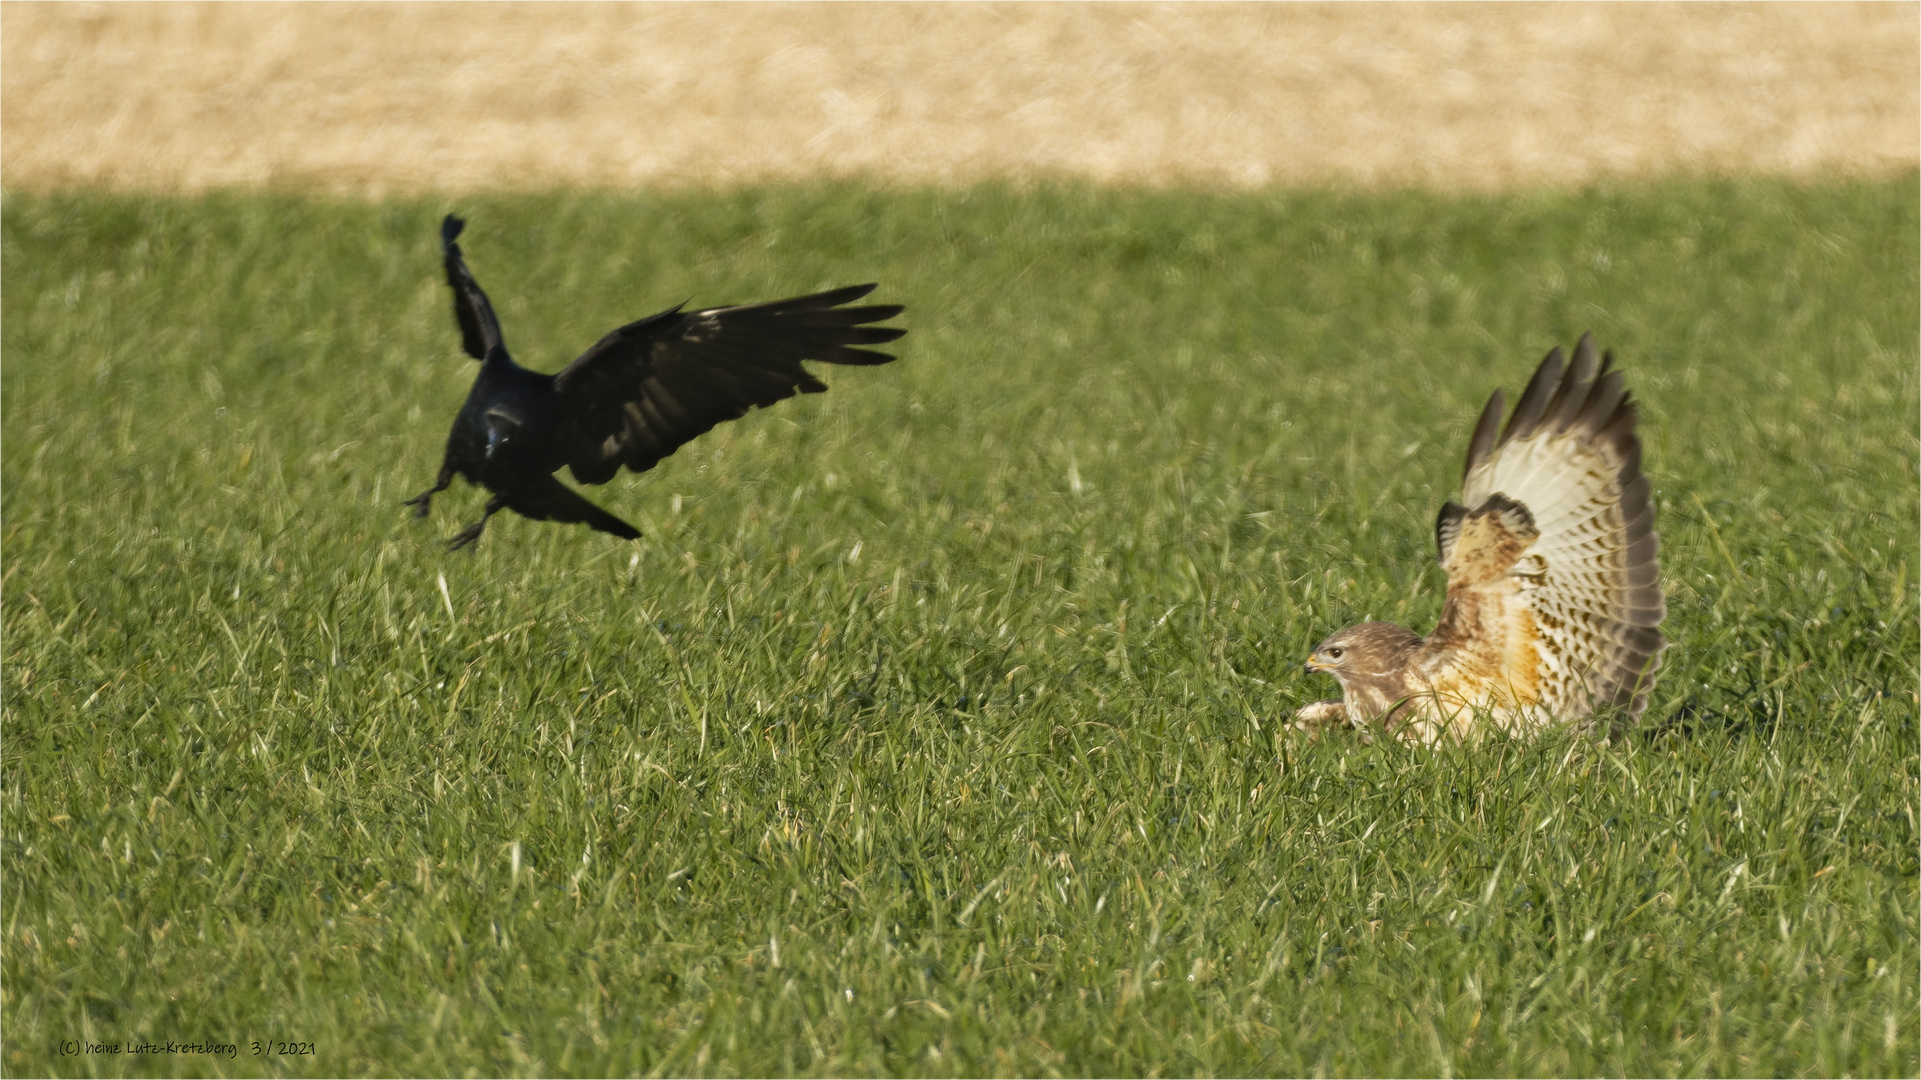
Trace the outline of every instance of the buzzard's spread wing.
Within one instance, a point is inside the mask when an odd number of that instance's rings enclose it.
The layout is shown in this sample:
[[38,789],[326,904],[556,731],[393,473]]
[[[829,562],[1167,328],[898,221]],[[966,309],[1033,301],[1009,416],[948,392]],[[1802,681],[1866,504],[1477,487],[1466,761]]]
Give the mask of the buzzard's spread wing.
[[1641,449],[1635,431],[1636,411],[1609,356],[1597,362],[1591,337],[1583,336],[1568,364],[1558,348],[1545,358],[1499,437],[1504,400],[1498,391],[1489,402],[1473,435],[1463,480],[1465,506],[1449,503],[1437,522],[1437,540],[1448,575],[1448,595],[1439,625],[1414,661],[1444,707],[1485,710],[1514,731],[1555,720],[1575,721],[1605,707],[1622,707],[1632,719],[1643,710],[1664,641],[1658,627],[1664,615],[1648,479],[1640,472]]
[[442,233],[445,270],[453,295],[455,316],[462,333],[464,351],[475,360],[484,360],[491,350],[505,347],[497,319],[487,297],[466,267],[457,239],[464,227],[464,221],[450,214],[443,220]]
[[896,340],[905,330],[864,325],[894,317],[903,309],[897,305],[841,307],[868,294],[876,286],[868,284],[774,302],[685,313],[676,308],[614,330],[555,377],[555,389],[565,403],[553,467],[567,464],[579,482],[597,484],[611,479],[623,464],[636,472],[647,470],[686,442],[722,422],[799,393],[818,393],[827,389],[800,365],[803,360],[863,365],[888,363],[894,356],[857,347]]

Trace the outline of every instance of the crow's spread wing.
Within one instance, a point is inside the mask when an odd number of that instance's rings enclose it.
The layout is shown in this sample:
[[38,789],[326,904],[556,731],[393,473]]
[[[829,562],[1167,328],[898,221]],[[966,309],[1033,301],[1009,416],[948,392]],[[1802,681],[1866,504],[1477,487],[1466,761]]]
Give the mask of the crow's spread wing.
[[483,360],[493,348],[505,348],[498,322],[488,299],[467,268],[456,240],[464,227],[464,221],[450,214],[443,220],[442,235],[446,275],[453,294],[455,315],[462,334],[463,349],[472,359]]
[[897,305],[842,307],[876,288],[871,283],[769,303],[686,312],[674,308],[613,330],[554,378],[562,414],[552,467],[566,464],[580,483],[599,484],[611,479],[623,465],[637,472],[646,470],[690,440],[718,424],[799,393],[817,393],[827,389],[801,366],[803,359],[861,366],[888,363],[894,356],[857,347],[893,341],[905,334],[903,329],[865,325],[894,317],[903,309]]

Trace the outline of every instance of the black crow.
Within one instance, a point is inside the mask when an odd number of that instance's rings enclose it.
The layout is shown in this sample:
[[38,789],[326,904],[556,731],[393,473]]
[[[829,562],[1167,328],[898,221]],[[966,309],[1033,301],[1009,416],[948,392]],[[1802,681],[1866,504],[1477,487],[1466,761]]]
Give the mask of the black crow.
[[641,473],[716,424],[800,393],[819,393],[827,389],[800,365],[803,359],[855,365],[887,364],[894,356],[852,346],[893,342],[904,329],[863,325],[892,318],[903,310],[899,305],[842,307],[876,288],[870,283],[768,303],[683,312],[680,305],[613,330],[556,376],[527,371],[509,358],[491,303],[469,273],[456,240],[465,222],[449,214],[441,225],[445,267],[466,354],[481,362],[481,370],[453,426],[436,485],[406,502],[425,518],[433,495],[447,488],[456,474],[493,492],[481,519],[448,541],[452,550],[476,541],[491,515],[506,508],[533,519],[578,522],[629,540],[639,537],[638,530],[587,501],[551,475],[565,464],[580,483],[605,484],[624,466]]

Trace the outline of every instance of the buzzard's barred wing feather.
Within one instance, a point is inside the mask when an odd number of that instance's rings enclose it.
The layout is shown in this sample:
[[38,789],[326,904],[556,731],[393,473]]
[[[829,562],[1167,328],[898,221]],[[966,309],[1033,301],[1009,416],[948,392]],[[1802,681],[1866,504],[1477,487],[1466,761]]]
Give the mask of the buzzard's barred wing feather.
[[[1478,535],[1461,524],[1508,502],[1524,507],[1536,533],[1509,565],[1511,587],[1479,586],[1471,601],[1459,567],[1475,563],[1477,552],[1456,549],[1442,552],[1450,574],[1448,609],[1441,619],[1445,631],[1458,605],[1481,604],[1479,624],[1508,630],[1496,671],[1482,671],[1521,707],[1534,709],[1538,719],[1577,720],[1600,708],[1623,707],[1631,718],[1643,711],[1664,642],[1657,628],[1665,613],[1647,478],[1641,474],[1635,409],[1608,357],[1597,363],[1592,339],[1584,335],[1569,364],[1557,348],[1544,359],[1497,442],[1491,434],[1500,412],[1500,394],[1490,401],[1471,443],[1462,485],[1467,509],[1452,526],[1459,538]],[[1463,670],[1458,657],[1433,656],[1435,672],[1458,684]]]
[[557,438],[555,468],[565,463],[581,483],[604,483],[623,466],[642,472],[715,425],[800,393],[819,393],[827,388],[801,366],[803,359],[854,365],[884,364],[894,356],[858,347],[894,341],[904,330],[866,325],[894,317],[903,309],[899,305],[843,306],[868,294],[876,286],[867,284],[761,304],[684,312],[676,308],[614,330],[555,377],[555,390],[567,402],[568,418]]

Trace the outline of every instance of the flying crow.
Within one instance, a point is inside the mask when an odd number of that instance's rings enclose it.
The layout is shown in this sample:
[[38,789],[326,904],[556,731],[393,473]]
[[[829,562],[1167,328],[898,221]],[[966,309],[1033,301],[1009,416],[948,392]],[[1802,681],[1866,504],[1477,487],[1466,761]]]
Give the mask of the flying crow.
[[425,518],[433,495],[447,488],[457,473],[493,493],[481,519],[448,541],[453,550],[478,540],[489,517],[504,508],[536,520],[578,522],[629,540],[641,535],[634,527],[590,503],[551,474],[565,464],[579,483],[604,484],[623,467],[641,473],[715,425],[799,393],[821,393],[827,388],[800,365],[803,359],[855,365],[887,364],[894,356],[857,347],[893,341],[905,330],[864,325],[892,318],[903,310],[899,305],[842,307],[874,290],[872,283],[767,303],[684,312],[682,305],[619,327],[554,376],[525,370],[510,358],[489,300],[466,268],[457,240],[465,222],[449,214],[442,224],[444,263],[465,352],[482,366],[450,434],[436,485],[406,502]]

